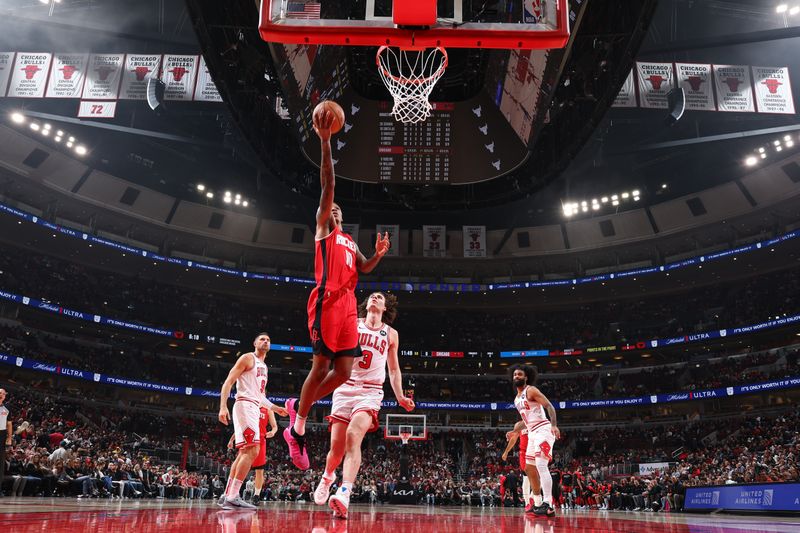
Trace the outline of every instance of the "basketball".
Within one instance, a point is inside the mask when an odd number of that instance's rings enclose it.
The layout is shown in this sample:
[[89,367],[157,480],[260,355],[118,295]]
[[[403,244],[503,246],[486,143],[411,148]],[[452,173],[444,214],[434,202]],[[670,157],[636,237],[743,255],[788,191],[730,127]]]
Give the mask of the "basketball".
[[330,100],[322,100],[315,108],[313,114],[313,120],[315,125],[317,125],[318,118],[324,109],[334,114],[334,118],[330,130],[334,134],[341,130],[345,121],[345,116],[344,111],[341,106],[334,101]]

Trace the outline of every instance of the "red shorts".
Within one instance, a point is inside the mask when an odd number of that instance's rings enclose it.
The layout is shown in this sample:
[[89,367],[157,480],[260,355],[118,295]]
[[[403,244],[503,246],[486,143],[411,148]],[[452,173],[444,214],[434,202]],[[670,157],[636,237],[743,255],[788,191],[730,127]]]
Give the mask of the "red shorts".
[[332,359],[343,356],[350,357],[356,357],[362,355],[358,341],[358,322],[356,297],[352,291],[346,291],[340,295],[328,293],[320,300],[317,287],[312,290],[308,303],[308,326],[314,355],[324,355]]
[[521,433],[519,439],[519,451],[520,449],[519,458],[520,470],[525,471],[526,469],[526,454],[528,439],[527,430],[525,433]]
[[251,466],[252,469],[262,469],[266,464],[266,457],[267,439],[262,436],[258,455]]

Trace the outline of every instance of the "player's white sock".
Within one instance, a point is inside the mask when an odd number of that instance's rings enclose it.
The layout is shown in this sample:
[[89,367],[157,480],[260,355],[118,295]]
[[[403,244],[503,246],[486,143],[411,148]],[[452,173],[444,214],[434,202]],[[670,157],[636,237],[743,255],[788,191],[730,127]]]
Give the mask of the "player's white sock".
[[539,506],[541,505],[543,500],[541,495],[539,494],[534,494],[533,497],[534,501],[534,505],[538,507]]
[[254,497],[258,498],[260,496],[261,490],[260,488],[255,488],[254,491]]
[[296,434],[301,436],[305,434],[306,417],[303,417],[298,414],[295,419],[293,428]]
[[243,481],[233,478],[225,494],[227,499],[233,499],[239,496],[239,494]]
[[352,492],[352,488],[353,484],[352,482],[343,482],[339,490],[342,492]]
[[531,496],[530,481],[526,474],[523,477],[522,485],[523,497],[523,501],[528,502]]
[[539,473],[539,476],[542,489],[544,502],[552,505],[552,477],[550,473],[548,465],[549,461],[547,459],[536,457],[536,466]]

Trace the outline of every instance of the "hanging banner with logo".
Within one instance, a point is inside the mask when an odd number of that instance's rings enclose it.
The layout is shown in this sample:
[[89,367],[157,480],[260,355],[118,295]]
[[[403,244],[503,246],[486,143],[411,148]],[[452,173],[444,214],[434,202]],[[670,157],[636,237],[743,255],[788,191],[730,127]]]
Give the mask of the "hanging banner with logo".
[[637,102],[633,69],[631,70],[617,96],[613,104],[613,107],[637,107]]
[[8,93],[8,97],[37,98],[43,98],[52,56],[50,53],[21,53],[17,53],[12,73]]
[[162,81],[166,84],[165,95],[165,100],[192,100],[195,82],[197,75],[198,57],[193,55],[164,55],[164,65],[161,76]]
[[712,76],[712,69],[710,64],[700,64],[676,63],[676,73],[678,86],[684,88],[685,98],[685,110],[700,110],[715,111],[716,107],[714,99]]
[[464,257],[487,257],[486,244],[486,226],[463,226],[463,241]]
[[395,257],[399,256],[400,242],[399,236],[400,230],[399,225],[382,225],[380,224],[376,226],[376,232],[381,235],[388,233],[389,240],[391,244],[390,248],[386,255],[389,256]]
[[147,83],[152,78],[158,79],[162,56],[154,54],[126,54],[119,99],[146,100],[147,90]]
[[55,54],[53,58],[51,69],[45,97],[50,98],[80,98],[86,76],[86,67],[88,58],[88,54]]
[[640,104],[641,108],[668,109],[667,94],[673,89],[674,83],[674,72],[672,63],[650,63],[636,62],[637,69]]
[[12,70],[13,63],[15,52],[0,52],[0,96],[5,96]]
[[89,59],[89,64],[86,81],[82,95],[82,98],[92,100],[112,100],[117,99],[121,80],[124,60],[124,54],[92,54]]
[[758,113],[790,114],[794,114],[795,110],[788,68],[784,67],[763,67],[753,66],[752,71],[758,109]]
[[200,56],[200,64],[198,72],[198,76],[194,94],[194,100],[199,101],[206,101],[221,102],[222,98],[219,93],[206,64],[204,57]]
[[538,24],[543,22],[543,17],[544,13],[542,4],[544,0],[524,0],[523,3],[523,22],[526,24]]
[[713,65],[718,107],[719,111],[728,112],[754,112],[755,108],[749,67],[741,65]]
[[446,226],[442,225],[424,225],[422,230],[423,236],[423,253],[424,257],[433,257],[435,258],[446,257]]
[[358,244],[359,234],[359,224],[354,224],[342,223],[342,231],[347,234],[351,236],[354,241]]

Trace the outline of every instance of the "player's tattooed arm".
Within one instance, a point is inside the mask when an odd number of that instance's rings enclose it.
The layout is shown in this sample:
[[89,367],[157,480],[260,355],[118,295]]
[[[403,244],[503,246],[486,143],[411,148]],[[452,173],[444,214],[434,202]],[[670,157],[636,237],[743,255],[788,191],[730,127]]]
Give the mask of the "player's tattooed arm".
[[369,273],[375,268],[382,258],[388,251],[390,247],[390,242],[388,232],[382,235],[378,232],[375,247],[375,253],[369,260],[362,254],[360,250],[357,251],[357,266],[360,273]]
[[555,409],[551,403],[541,391],[536,387],[530,386],[527,390],[527,397],[529,401],[537,402],[544,407],[548,414],[551,424],[551,429],[554,436],[558,439],[560,438],[560,431],[557,425],[557,415]]

